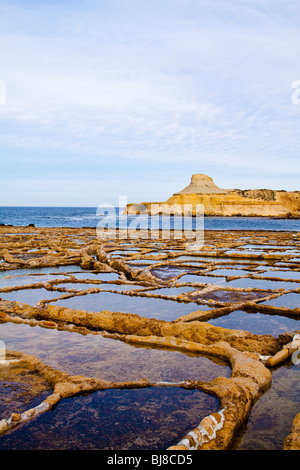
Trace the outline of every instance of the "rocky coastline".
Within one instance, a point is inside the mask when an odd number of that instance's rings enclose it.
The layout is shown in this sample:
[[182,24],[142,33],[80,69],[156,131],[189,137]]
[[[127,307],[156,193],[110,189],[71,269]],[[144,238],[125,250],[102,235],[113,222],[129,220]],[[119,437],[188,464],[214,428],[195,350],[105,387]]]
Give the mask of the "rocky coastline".
[[208,216],[261,217],[288,218],[300,218],[300,191],[294,191],[290,192],[283,190],[278,191],[267,189],[248,190],[234,189],[222,189],[215,185],[211,177],[203,174],[194,174],[191,179],[191,183],[181,191],[174,193],[166,202],[152,202],[132,203],[127,205],[124,212],[129,215],[140,214],[150,215],[181,216],[197,216],[201,215]]

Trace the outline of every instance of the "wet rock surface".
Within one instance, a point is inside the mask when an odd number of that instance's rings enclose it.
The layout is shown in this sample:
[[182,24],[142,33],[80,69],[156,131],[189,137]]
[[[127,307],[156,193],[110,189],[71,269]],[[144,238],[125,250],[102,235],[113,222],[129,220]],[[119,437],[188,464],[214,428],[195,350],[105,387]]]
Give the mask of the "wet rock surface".
[[[272,374],[291,363],[296,375],[300,340],[298,323],[300,312],[300,238],[297,232],[224,232],[206,231],[204,244],[195,244],[192,240],[167,236],[160,232],[151,237],[141,231],[132,236],[121,231],[112,233],[108,230],[23,227],[0,227],[0,338],[2,347],[0,361],[0,392],[2,399],[0,422],[0,448],[25,448],[22,443],[22,429],[29,425],[37,441],[42,434],[49,411],[55,409],[56,423],[69,421],[69,432],[82,424],[81,432],[85,433],[87,416],[96,405],[98,413],[109,404],[103,391],[118,390],[118,408],[124,415],[117,426],[112,422],[104,431],[111,434],[107,440],[97,434],[97,444],[86,441],[87,448],[175,449],[190,450],[239,448],[236,443],[252,415],[272,387]],[[164,393],[166,387],[188,393],[183,411],[175,407],[178,394],[168,398],[169,420],[146,434],[138,422],[130,427],[130,438],[113,440],[117,430],[122,434],[130,415],[130,404],[135,398],[125,399],[125,390],[147,390],[150,401],[155,395],[157,415],[144,404],[143,393],[138,394],[139,410],[146,421],[161,420],[162,403],[167,403]],[[295,423],[280,441],[283,449],[299,449],[299,424],[295,409]],[[56,441],[45,443],[44,448],[57,448],[61,439],[66,449],[79,446],[76,435],[68,448],[62,430]],[[171,416],[182,413],[185,428],[176,425]],[[259,318],[259,329],[242,320],[248,315],[251,319]],[[52,349],[42,346],[44,337],[56,342]],[[72,397],[77,397],[72,406],[66,403]],[[86,393],[94,395],[90,400],[85,400]],[[196,396],[204,398],[198,406]],[[79,346],[78,337],[86,339]],[[72,425],[71,413],[77,416]],[[294,380],[289,377],[288,390]]]

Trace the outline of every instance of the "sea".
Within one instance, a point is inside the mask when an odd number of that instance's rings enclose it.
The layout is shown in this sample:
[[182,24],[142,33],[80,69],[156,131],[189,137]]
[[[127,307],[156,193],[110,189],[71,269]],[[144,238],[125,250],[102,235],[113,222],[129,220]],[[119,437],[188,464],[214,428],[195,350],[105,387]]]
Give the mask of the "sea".
[[92,227],[123,228],[127,229],[139,227],[142,229],[175,229],[196,230],[199,228],[206,230],[246,230],[269,231],[295,231],[300,232],[300,219],[294,218],[242,217],[226,217],[222,216],[218,217],[180,217],[176,216],[166,217],[167,216],[127,215],[124,214],[124,208],[111,206],[97,208],[93,207],[16,207],[2,206],[0,209],[0,224],[7,226],[19,226],[25,227],[31,225],[38,227],[71,227],[75,228]]

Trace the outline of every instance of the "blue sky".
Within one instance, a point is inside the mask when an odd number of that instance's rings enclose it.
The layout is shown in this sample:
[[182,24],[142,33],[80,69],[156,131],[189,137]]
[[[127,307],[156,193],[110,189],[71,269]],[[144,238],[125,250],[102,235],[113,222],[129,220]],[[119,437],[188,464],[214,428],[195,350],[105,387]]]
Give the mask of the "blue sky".
[[125,196],[129,202],[150,201],[164,201],[175,192],[187,186],[193,173],[205,173],[212,177],[217,185],[224,188],[264,188],[300,190],[299,143],[300,105],[292,101],[293,83],[300,79],[300,5],[299,1],[253,0],[116,0],[14,1],[0,0],[0,82],[5,85],[5,103],[0,105],[0,205],[94,206],[105,203],[118,203],[119,196]]

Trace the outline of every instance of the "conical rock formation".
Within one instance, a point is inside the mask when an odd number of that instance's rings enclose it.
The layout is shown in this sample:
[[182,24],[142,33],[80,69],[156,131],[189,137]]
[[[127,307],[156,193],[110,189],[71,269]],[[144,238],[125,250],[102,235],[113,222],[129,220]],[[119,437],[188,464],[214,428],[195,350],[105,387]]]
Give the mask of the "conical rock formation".
[[185,188],[181,191],[174,194],[174,195],[181,194],[226,194],[229,190],[222,189],[216,186],[212,178],[204,174],[194,174],[191,179],[191,183]]

